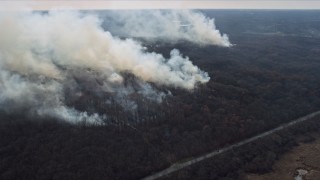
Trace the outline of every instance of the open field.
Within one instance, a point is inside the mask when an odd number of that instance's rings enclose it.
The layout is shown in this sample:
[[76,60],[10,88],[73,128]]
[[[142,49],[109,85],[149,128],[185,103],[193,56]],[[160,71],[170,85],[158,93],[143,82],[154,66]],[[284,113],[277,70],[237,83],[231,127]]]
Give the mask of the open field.
[[299,169],[306,170],[306,174],[301,178],[308,180],[318,180],[320,177],[320,134],[318,133],[312,135],[316,140],[312,142],[306,142],[308,143],[303,142],[305,139],[305,137],[300,137],[299,140],[300,141],[299,146],[294,148],[284,155],[274,164],[272,172],[265,174],[258,175],[256,174],[248,174],[242,179],[245,180],[290,180],[294,179],[297,175]]

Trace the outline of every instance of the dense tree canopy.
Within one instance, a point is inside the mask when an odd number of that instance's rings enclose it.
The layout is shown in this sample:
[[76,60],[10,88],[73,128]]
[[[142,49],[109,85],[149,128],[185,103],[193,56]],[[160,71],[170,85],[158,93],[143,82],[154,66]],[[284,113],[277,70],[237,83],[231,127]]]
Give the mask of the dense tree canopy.
[[[190,157],[199,155],[252,136],[319,109],[320,105],[320,84],[319,37],[308,38],[304,31],[295,31],[307,24],[313,28],[320,28],[305,19],[297,19],[297,23],[282,22],[289,18],[281,11],[279,17],[274,17],[274,12],[266,12],[256,16],[249,16],[246,11],[240,16],[235,12],[208,11],[209,15],[216,15],[222,30],[228,33],[232,42],[237,45],[230,48],[224,48],[213,46],[201,46],[184,42],[174,44],[159,42],[143,42],[149,51],[155,51],[168,55],[171,49],[178,48],[202,69],[209,73],[211,80],[193,91],[188,91],[173,88],[155,87],[172,92],[162,103],[158,104],[136,96],[131,97],[137,100],[138,108],[132,112],[127,112],[111,102],[105,104],[99,96],[83,90],[84,98],[78,99],[67,98],[68,105],[90,112],[97,112],[109,114],[110,121],[104,126],[71,125],[54,119],[35,119],[24,114],[9,115],[5,112],[1,112],[0,119],[0,179],[138,179],[169,166],[175,162]],[[192,177],[186,170],[177,175],[181,178],[193,177],[213,179],[223,177],[235,178],[239,167],[248,172],[266,172],[283,149],[278,147],[290,147],[295,144],[290,136],[279,136],[275,135],[256,144],[250,144],[240,152],[233,152],[232,156],[220,156],[214,163],[209,163],[197,169]],[[277,30],[283,32],[279,34],[261,32],[259,28],[280,23]],[[130,83],[131,74],[126,74],[128,83]],[[255,33],[246,31],[249,25]],[[112,98],[112,93],[104,95]],[[311,16],[313,12],[305,13]],[[269,32],[274,29],[264,29]]]

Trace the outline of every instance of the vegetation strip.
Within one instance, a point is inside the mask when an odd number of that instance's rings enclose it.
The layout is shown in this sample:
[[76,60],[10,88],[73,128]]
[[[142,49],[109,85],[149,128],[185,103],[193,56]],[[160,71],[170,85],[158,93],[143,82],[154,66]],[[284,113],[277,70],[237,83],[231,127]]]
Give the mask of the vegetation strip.
[[286,128],[294,125],[298,123],[303,122],[312,118],[320,114],[320,110],[312,113],[285,124],[281,125],[278,127],[257,135],[248,139],[246,139],[235,144],[214,151],[182,163],[176,163],[165,169],[161,171],[149,176],[142,179],[143,180],[152,180],[157,179],[170,174],[177,171],[206,159],[208,159],[233,149],[234,148],[247,144],[254,141],[258,139],[269,135]]

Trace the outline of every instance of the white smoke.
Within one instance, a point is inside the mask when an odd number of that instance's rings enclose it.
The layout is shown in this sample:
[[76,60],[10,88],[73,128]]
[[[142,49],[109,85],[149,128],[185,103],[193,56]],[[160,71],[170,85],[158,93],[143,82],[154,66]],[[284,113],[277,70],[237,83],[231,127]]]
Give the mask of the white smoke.
[[139,37],[149,39],[159,39],[173,41],[185,40],[202,45],[215,45],[227,47],[231,46],[228,36],[225,34],[221,34],[219,30],[217,30],[213,19],[206,17],[203,13],[190,10],[126,10],[121,11],[117,10],[118,11],[108,11],[101,14],[104,19],[108,19],[104,22],[104,27],[109,31],[114,34],[127,37]]
[[[81,112],[72,107],[67,106],[65,102],[65,88],[69,87],[77,94],[79,84],[78,79],[83,82],[88,90],[115,93],[119,104],[131,93],[136,92],[153,101],[161,102],[166,94],[155,89],[148,83],[153,83],[160,86],[169,86],[191,90],[201,83],[207,83],[210,79],[207,73],[202,71],[190,61],[188,57],[183,57],[177,49],[172,50],[169,59],[164,58],[161,54],[146,52],[146,48],[139,43],[131,39],[122,40],[113,36],[101,27],[102,20],[95,15],[83,14],[73,11],[54,11],[46,13],[27,12],[15,14],[0,14],[0,110],[15,112],[25,110],[32,115],[56,117],[74,123],[85,121],[91,123],[102,123],[108,116],[94,113]],[[137,89],[125,88],[123,73],[128,73],[136,76]],[[136,104],[126,99],[125,108],[135,108]],[[220,44],[211,38],[209,33],[208,40],[217,44],[227,46],[225,38],[221,37],[224,41]],[[209,27],[213,25],[212,20],[206,19]],[[198,40],[204,42],[205,38],[197,36]],[[194,18],[203,19],[202,15],[198,15]],[[193,40],[191,36],[185,39]],[[189,12],[184,14],[191,16]]]

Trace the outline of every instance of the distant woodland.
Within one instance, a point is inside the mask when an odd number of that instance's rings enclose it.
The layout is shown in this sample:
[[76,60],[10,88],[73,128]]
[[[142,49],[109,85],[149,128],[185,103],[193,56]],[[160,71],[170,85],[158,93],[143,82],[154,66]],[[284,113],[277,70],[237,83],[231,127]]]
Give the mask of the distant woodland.
[[[222,31],[227,33],[234,46],[230,48],[224,48],[213,46],[201,46],[186,42],[172,44],[159,41],[142,43],[150,50],[168,55],[171,49],[178,49],[204,71],[208,72],[211,79],[207,84],[201,85],[192,92],[176,88],[155,87],[172,92],[161,103],[149,102],[143,98],[135,97],[138,107],[135,112],[128,112],[111,103],[106,104],[101,101],[102,98],[83,90],[84,96],[80,99],[67,98],[68,105],[80,110],[102,112],[110,115],[110,121],[105,125],[99,126],[82,124],[73,125],[54,119],[35,119],[24,114],[8,114],[0,111],[0,179],[50,179],[54,180],[121,179],[139,179],[165,168],[178,161],[203,154],[247,138],[317,110],[320,106],[320,44],[319,37],[307,34],[307,30],[299,32],[295,30],[304,27],[319,30],[315,22],[305,22],[302,17],[295,22],[287,21],[288,14],[279,12],[278,17],[273,17],[274,12],[265,12],[255,16],[250,16],[248,11],[204,12],[217,18],[216,24]],[[295,145],[294,136],[320,127],[316,120],[308,124],[285,131],[246,146],[212,160],[172,175],[168,179],[237,179],[242,172],[268,172],[279,155]],[[260,32],[259,28],[278,24],[277,30],[267,28],[268,32],[283,32],[276,34]],[[305,16],[312,17],[314,12],[305,12]],[[129,84],[131,78],[135,78],[128,74],[126,79]],[[247,33],[251,27],[256,33]],[[247,29],[242,28],[242,20]]]

